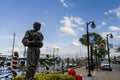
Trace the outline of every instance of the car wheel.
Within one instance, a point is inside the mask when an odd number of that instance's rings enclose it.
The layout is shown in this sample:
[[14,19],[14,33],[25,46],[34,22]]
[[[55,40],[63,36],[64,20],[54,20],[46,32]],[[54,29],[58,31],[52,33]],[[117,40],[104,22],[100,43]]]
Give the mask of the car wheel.
[[112,71],[112,67],[111,69],[108,70],[111,71]]

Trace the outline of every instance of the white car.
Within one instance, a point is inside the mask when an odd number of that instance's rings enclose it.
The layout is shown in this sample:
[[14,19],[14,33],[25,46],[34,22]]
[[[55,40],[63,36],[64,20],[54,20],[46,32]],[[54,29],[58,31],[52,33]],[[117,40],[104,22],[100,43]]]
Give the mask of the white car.
[[109,61],[105,60],[107,61],[102,61],[100,65],[100,69],[103,70],[108,70],[112,71],[112,65],[110,63],[110,69],[109,66]]

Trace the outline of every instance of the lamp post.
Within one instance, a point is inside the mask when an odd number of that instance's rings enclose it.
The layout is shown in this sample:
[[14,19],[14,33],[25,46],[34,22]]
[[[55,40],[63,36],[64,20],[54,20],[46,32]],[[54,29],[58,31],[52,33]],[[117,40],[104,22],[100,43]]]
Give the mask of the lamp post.
[[88,75],[89,77],[92,76],[90,72],[90,65],[89,52],[89,34],[88,29],[88,25],[91,24],[91,27],[94,28],[96,27],[93,21],[92,22],[88,22],[86,23],[87,27],[86,25],[87,38],[87,45],[88,57]]
[[109,64],[109,70],[111,70],[110,64],[111,62],[110,58],[110,54],[109,49],[110,51],[109,45],[108,36],[110,36],[110,38],[113,38],[113,35],[111,33],[106,35],[107,43],[107,48],[108,52],[107,50]]
[[93,58],[93,48],[95,41],[94,35],[91,36],[91,34],[89,38],[90,38],[89,42],[90,40],[90,45],[91,57],[91,63],[90,67],[91,71],[94,71]]

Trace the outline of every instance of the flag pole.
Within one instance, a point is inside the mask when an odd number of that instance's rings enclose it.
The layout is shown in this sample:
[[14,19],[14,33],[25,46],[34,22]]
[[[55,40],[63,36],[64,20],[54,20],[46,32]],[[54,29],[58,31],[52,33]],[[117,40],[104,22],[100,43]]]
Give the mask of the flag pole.
[[12,57],[14,53],[14,49],[15,39],[15,32],[13,36],[13,40],[12,51]]

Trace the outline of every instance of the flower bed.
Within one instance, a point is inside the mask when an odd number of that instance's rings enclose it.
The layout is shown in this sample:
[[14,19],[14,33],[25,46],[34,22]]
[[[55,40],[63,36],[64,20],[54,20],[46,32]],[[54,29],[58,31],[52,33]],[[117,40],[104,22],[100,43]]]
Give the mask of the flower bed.
[[[71,76],[72,75],[59,74],[36,74],[35,76],[35,80],[75,80],[75,77]],[[25,80],[25,77],[23,76],[19,76],[14,79],[15,80]]]

